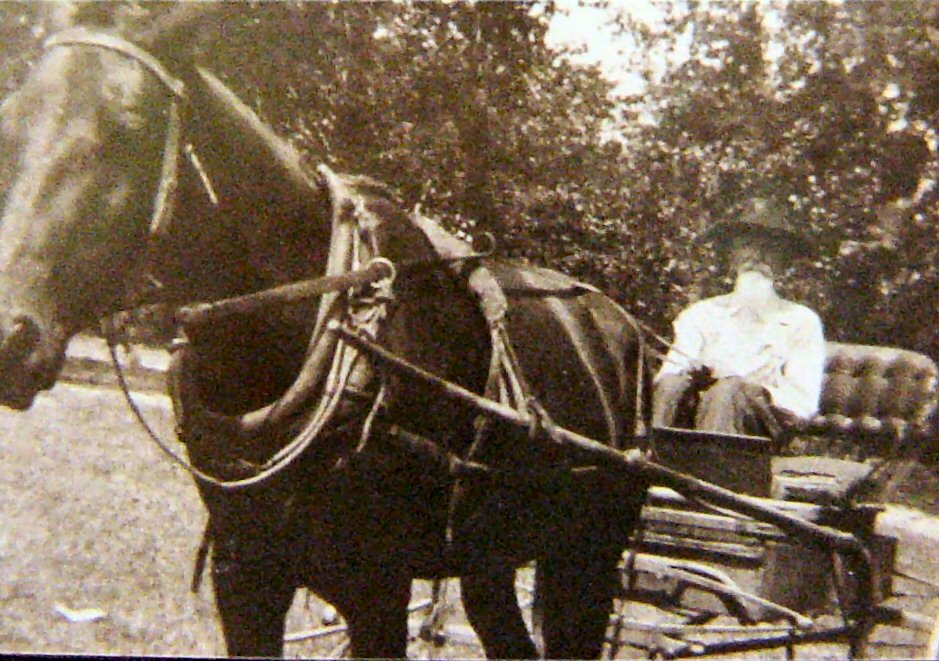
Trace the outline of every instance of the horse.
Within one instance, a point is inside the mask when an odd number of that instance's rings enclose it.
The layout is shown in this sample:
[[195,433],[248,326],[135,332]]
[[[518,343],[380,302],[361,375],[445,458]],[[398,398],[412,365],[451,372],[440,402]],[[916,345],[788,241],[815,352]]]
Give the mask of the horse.
[[[0,232],[0,404],[22,411],[56,382],[70,337],[131,305],[140,290],[169,305],[232,300],[304,280],[340,278],[377,265],[382,278],[337,292],[189,319],[173,357],[170,384],[180,437],[207,512],[215,599],[228,653],[239,657],[282,655],[285,617],[296,590],[304,587],[332,603],[345,618],[354,656],[405,657],[410,586],[414,578],[459,577],[466,615],[490,658],[531,658],[540,654],[516,601],[513,572],[525,562],[536,560],[543,654],[556,659],[599,656],[617,581],[617,564],[638,518],[648,484],[642,474],[614,476],[546,441],[552,427],[565,427],[620,450],[633,447],[649,412],[641,337],[628,315],[607,296],[554,271],[467,250],[424,216],[409,212],[391,190],[376,181],[310,167],[213,73],[151,43],[146,48],[112,31],[74,27],[53,36],[23,83],[0,107],[5,189]],[[532,415],[527,431],[443,396],[428,382],[390,373],[338,336],[337,322],[350,323],[400,359],[481,397],[511,402]]]

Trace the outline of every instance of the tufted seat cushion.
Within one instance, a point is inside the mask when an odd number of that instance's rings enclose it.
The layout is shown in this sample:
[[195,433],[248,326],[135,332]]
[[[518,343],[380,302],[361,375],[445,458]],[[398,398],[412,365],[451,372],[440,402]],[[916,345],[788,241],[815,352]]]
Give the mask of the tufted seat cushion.
[[[928,356],[912,351],[890,347],[828,342],[826,367],[819,414],[791,430],[789,435],[846,439],[850,455],[860,459],[893,456],[917,456],[931,436],[939,389],[937,366]],[[845,502],[864,487],[873,467],[870,463],[814,456],[774,457],[773,470],[773,497],[831,504]]]
[[925,438],[930,431],[936,407],[939,371],[935,363],[925,355],[900,348],[828,342],[825,376],[819,414],[800,426],[797,432],[822,435],[852,435],[884,437],[894,443],[905,443]]
[[[668,428],[656,428],[656,447],[659,460],[668,465],[741,492],[764,496],[774,492],[775,497],[825,503],[843,502],[862,489],[873,465],[858,460],[890,456],[917,456],[934,437],[935,413],[939,396],[939,369],[929,357],[913,351],[890,347],[828,342],[826,366],[819,414],[786,431],[785,449],[777,447],[767,439],[744,452],[729,442],[756,438]],[[770,471],[770,457],[782,449],[789,458],[774,457]]]

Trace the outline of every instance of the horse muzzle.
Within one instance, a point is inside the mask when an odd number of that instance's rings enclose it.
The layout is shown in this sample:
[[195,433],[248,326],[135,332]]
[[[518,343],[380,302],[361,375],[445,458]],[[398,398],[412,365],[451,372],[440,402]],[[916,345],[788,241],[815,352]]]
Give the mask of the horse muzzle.
[[40,342],[40,327],[29,317],[21,316],[14,319],[7,329],[3,330],[0,336],[0,404],[19,410],[28,409],[38,391],[44,388],[47,380],[42,375],[46,370],[36,370],[32,358]]

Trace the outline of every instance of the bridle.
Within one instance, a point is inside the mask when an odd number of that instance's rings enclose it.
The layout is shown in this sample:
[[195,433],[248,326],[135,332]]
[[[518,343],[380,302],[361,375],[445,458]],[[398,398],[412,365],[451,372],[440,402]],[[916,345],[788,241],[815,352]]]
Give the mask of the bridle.
[[218,205],[218,195],[191,142],[182,145],[182,122],[179,105],[187,99],[187,89],[184,82],[170,73],[155,56],[126,39],[110,33],[95,31],[79,26],[54,34],[45,41],[42,48],[47,49],[63,46],[85,46],[99,48],[119,53],[135,61],[156,77],[170,94],[169,117],[164,147],[160,179],[154,200],[149,231],[151,239],[160,237],[166,233],[169,219],[172,215],[178,178],[178,165],[180,152],[184,153],[198,177],[207,196],[213,205]]
[[[164,146],[160,180],[154,200],[150,226],[150,236],[157,236],[164,233],[174,205],[178,174],[178,160],[182,126],[178,104],[186,98],[186,87],[183,81],[173,75],[151,54],[127,40],[112,34],[89,30],[83,27],[74,27],[52,35],[43,43],[44,50],[65,46],[86,46],[100,48],[122,54],[141,65],[161,82],[170,95],[169,118]],[[211,199],[217,199],[192,147],[187,145],[186,152],[197,171],[202,172],[200,177]]]
[[[324,394],[315,405],[312,414],[297,436],[279,451],[252,476],[244,479],[224,480],[204,472],[179,455],[154,432],[133,400],[117,355],[117,338],[112,324],[102,323],[119,385],[132,411],[148,435],[167,456],[200,481],[226,488],[239,488],[259,483],[284,470],[303,454],[332,416],[345,390],[349,376],[358,358],[358,352],[344,343],[329,326],[330,321],[354,307],[362,308],[362,299],[348,302],[343,310],[337,304],[339,295],[353,287],[374,289],[369,295],[375,303],[363,313],[359,310],[358,327],[373,336],[390,300],[395,268],[389,261],[377,256],[377,245],[363,245],[360,228],[355,226],[357,210],[344,206],[334,214],[332,238],[325,274],[307,295],[320,295],[321,300],[307,358],[298,381],[288,393],[294,395],[286,407],[282,399],[259,411],[253,412],[240,421],[245,432],[256,434],[282,423],[314,387],[320,384]],[[160,81],[170,96],[169,117],[159,183],[155,194],[149,228],[149,240],[151,244],[165,233],[174,208],[180,150],[187,155],[213,203],[218,204],[217,195],[191,144],[181,148],[182,123],[179,105],[188,98],[185,83],[170,73],[153,55],[122,37],[77,27],[53,35],[44,44],[45,48],[76,46],[100,48],[119,53],[137,62]],[[328,185],[341,186],[341,182],[325,167],[319,172]]]
[[[235,429],[252,436],[276,427],[302,406],[310,406],[309,396],[318,386],[323,394],[312,406],[313,411],[297,435],[248,477],[228,481],[206,473],[179,455],[157,436],[134,402],[119,363],[116,336],[111,325],[103,325],[117,379],[128,404],[149,437],[168,457],[200,481],[230,490],[257,484],[283,471],[304,454],[334,414],[361,352],[337,331],[336,319],[353,320],[351,330],[374,339],[393,296],[392,286],[396,275],[395,265],[380,256],[374,233],[367,230],[377,225],[354,196],[346,192],[346,181],[322,165],[318,174],[334,200],[332,232],[325,276],[306,282],[308,296],[320,296],[320,303],[305,362],[295,383],[275,403],[235,418]],[[170,74],[154,56],[121,37],[76,27],[48,38],[45,47],[82,46],[102,48],[125,55],[140,64],[163,84],[170,96],[169,122],[163,153],[161,176],[154,199],[150,230],[150,243],[164,234],[174,207],[182,129],[180,105],[188,97],[183,82]],[[508,377],[516,407],[530,401],[530,387],[524,383],[503,324],[504,300],[489,320],[492,333],[493,355],[486,395],[497,398],[499,376]],[[210,197],[217,205],[217,196],[191,145],[183,147]],[[489,252],[470,252],[456,256],[418,260],[431,267],[456,261],[477,259]],[[385,391],[380,387],[362,429],[361,447]],[[637,387],[637,407],[647,394]],[[206,304],[215,307],[233,302],[229,300]],[[346,292],[345,306],[339,306],[339,297]]]
[[[284,428],[293,413],[314,409],[298,433],[249,477],[227,480],[206,473],[175,452],[168,443],[160,439],[133,400],[117,354],[118,339],[113,325],[106,320],[102,324],[116,378],[128,404],[144,431],[165,455],[201,482],[232,490],[257,484],[283,471],[305,453],[332,417],[346,391],[350,375],[361,357],[360,351],[342,338],[334,323],[342,317],[343,325],[374,338],[393,298],[392,288],[397,272],[395,265],[380,255],[373,228],[377,226],[369,211],[347,189],[347,183],[325,166],[319,166],[319,179],[330,191],[334,204],[330,245],[324,276],[284,287],[300,286],[305,298],[321,298],[305,361],[295,382],[281,398],[264,408],[230,419],[239,433],[253,437],[267,430]],[[151,246],[165,235],[174,209],[180,151],[186,154],[212,203],[218,205],[217,194],[191,143],[184,144],[180,106],[188,99],[185,83],[170,73],[153,55],[122,37],[77,26],[52,36],[45,43],[45,48],[72,46],[101,48],[121,54],[135,61],[156,77],[169,94],[169,119],[164,147],[160,179],[154,199],[148,241]],[[432,267],[488,256],[495,242],[490,238],[489,250],[472,251],[457,257],[428,259],[405,264],[401,268]],[[204,308],[216,311],[238,300],[228,299],[205,304],[182,306],[181,311],[193,316]],[[385,389],[380,387],[362,429],[363,438],[369,433],[372,420],[381,403]],[[318,387],[323,394],[312,404],[309,398]],[[344,305],[339,305],[341,295],[345,294]],[[141,305],[138,300],[128,307]]]

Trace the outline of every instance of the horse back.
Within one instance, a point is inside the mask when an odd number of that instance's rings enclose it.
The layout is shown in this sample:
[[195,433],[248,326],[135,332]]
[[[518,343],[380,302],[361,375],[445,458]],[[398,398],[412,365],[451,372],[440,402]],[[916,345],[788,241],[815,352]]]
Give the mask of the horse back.
[[561,273],[548,269],[509,263],[494,263],[490,268],[509,298],[508,331],[524,376],[534,395],[555,423],[619,448],[631,445],[637,416],[642,414],[648,381],[641,354],[640,337],[631,318],[609,297]]

